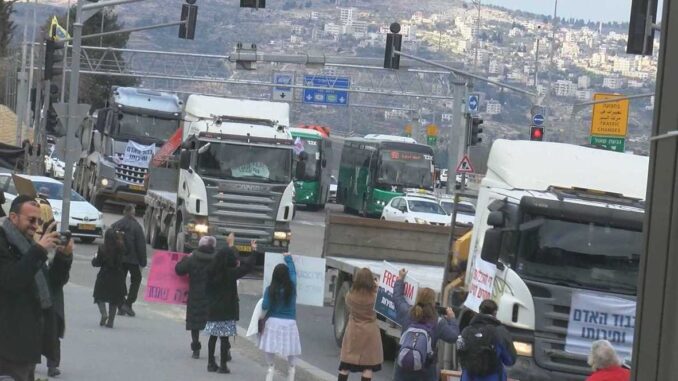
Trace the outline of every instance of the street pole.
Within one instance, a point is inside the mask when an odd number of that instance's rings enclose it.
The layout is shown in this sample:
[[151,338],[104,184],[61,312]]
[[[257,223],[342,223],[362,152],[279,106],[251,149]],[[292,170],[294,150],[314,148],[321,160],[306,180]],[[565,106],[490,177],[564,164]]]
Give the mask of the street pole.
[[678,262],[675,258],[678,247],[678,137],[676,131],[676,103],[678,99],[678,73],[675,69],[678,65],[678,7],[665,0],[663,6],[661,34],[661,45],[658,63],[656,99],[652,132],[645,219],[644,224],[644,244],[640,260],[633,352],[632,379],[638,381],[673,380],[678,372],[678,362],[676,356],[678,348]]
[[74,139],[74,133],[77,127],[79,120],[73,114],[78,102],[79,78],[81,56],[81,41],[83,25],[83,0],[77,0],[76,7],[76,16],[73,25],[73,32],[71,70],[69,89],[69,98],[67,110],[67,119],[65,140],[64,145],[65,149],[64,160],[65,164],[64,175],[64,187],[61,218],[61,224],[62,230],[68,229],[70,217],[70,210],[72,179],[74,159],[70,153],[71,139]]
[[[35,42],[37,24],[36,17],[36,7],[34,7],[33,12],[33,28],[31,40],[30,58],[29,71],[29,80],[28,87],[29,91],[27,92],[26,101],[27,104],[30,104],[30,91],[33,87],[34,71]],[[30,107],[26,107],[26,111],[24,115],[23,115],[25,126],[30,126]],[[36,5],[37,5],[37,0],[35,1]]]
[[[61,89],[60,102],[65,102],[66,72],[66,63],[68,55],[68,44],[64,44],[64,61],[63,65],[64,69],[62,74]],[[70,27],[70,18],[71,0],[68,0],[67,8],[66,31],[68,31]]]
[[449,134],[448,149],[448,175],[446,193],[452,194],[454,190],[454,185],[456,181],[456,168],[461,159],[460,155],[463,155],[464,135],[463,127],[462,123],[463,119],[463,113],[462,108],[466,82],[458,78],[451,78],[450,81],[453,87],[453,95],[452,126]]
[[19,87],[17,97],[17,104],[16,141],[15,139],[16,146],[20,146],[22,139],[24,123],[24,115],[26,114],[27,104],[25,101],[29,93],[27,81],[26,63],[27,45],[27,25],[24,25],[23,41],[22,46],[22,50],[21,67],[19,75]]

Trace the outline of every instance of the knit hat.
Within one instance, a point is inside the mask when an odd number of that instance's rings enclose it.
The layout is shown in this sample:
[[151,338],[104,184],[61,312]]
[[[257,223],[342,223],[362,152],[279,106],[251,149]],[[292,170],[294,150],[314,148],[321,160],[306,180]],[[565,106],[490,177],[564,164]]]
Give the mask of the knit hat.
[[204,236],[200,238],[198,247],[203,248],[209,248],[214,249],[216,246],[216,238],[213,236]]

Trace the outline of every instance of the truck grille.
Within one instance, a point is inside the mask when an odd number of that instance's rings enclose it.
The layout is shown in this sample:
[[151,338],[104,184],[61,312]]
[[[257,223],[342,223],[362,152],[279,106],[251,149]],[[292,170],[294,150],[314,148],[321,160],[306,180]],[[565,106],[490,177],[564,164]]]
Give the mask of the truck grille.
[[209,209],[209,225],[215,235],[223,235],[234,232],[239,241],[247,241],[255,239],[263,243],[271,243],[274,230],[279,206],[285,186],[253,183],[205,180]]
[[[553,371],[571,372],[585,376],[591,373],[586,356],[569,353],[565,351],[565,344],[570,311],[571,289],[564,287],[530,281],[526,281],[534,300],[536,319],[534,351],[535,362],[541,367]],[[571,380],[581,381],[583,377],[572,376]]]
[[116,178],[123,181],[128,183],[135,184],[143,185],[144,179],[148,172],[147,168],[138,167],[120,164],[116,164]]

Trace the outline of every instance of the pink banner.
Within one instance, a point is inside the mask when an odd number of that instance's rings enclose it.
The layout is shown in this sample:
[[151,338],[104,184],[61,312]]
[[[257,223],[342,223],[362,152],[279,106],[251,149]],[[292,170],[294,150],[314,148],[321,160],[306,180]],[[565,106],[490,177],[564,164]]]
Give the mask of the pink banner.
[[175,271],[176,264],[184,257],[189,254],[164,251],[155,251],[152,260],[144,296],[144,300],[148,302],[170,304],[187,304],[189,288],[189,280],[188,276],[178,276]]

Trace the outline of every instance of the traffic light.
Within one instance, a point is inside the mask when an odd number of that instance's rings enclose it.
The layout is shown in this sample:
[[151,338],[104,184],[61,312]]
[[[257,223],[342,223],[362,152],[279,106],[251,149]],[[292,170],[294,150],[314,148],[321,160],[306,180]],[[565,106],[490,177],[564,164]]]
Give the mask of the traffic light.
[[249,8],[257,8],[255,9],[261,8],[265,8],[266,4],[266,0],[240,0],[240,7]]
[[58,42],[51,39],[46,39],[45,43],[46,45],[45,55],[44,78],[46,80],[51,80],[55,74],[61,74],[55,72],[59,71],[60,72],[63,68],[60,66],[55,67],[55,65],[63,61],[64,59],[63,48],[64,50],[64,42]]
[[397,23],[392,23],[390,27],[390,33],[387,33],[385,52],[384,64],[384,68],[391,69],[399,69],[400,55],[395,53],[395,51],[401,51],[402,41],[402,35],[400,34],[401,26]]
[[654,42],[655,29],[652,25],[656,22],[658,5],[658,0],[633,0],[631,6],[631,12],[628,35],[626,54],[648,55],[652,55]]
[[59,121],[58,116],[52,104],[59,101],[59,88],[56,84],[51,84],[50,89],[49,98],[49,102],[46,115],[45,127],[48,134],[57,137],[61,137],[65,135],[63,129],[64,128],[59,128]]
[[530,140],[533,141],[541,141],[543,140],[544,132],[544,127],[540,126],[531,126],[530,135]]
[[187,0],[187,4],[182,5],[181,21],[186,23],[180,24],[179,29],[179,38],[184,39],[192,40],[194,39],[197,20],[198,6],[194,4],[196,0]]
[[484,131],[480,126],[484,123],[483,119],[476,117],[472,117],[470,123],[471,121],[470,130],[470,141],[469,141],[471,146],[477,145],[478,143],[482,142],[482,138],[478,135]]

